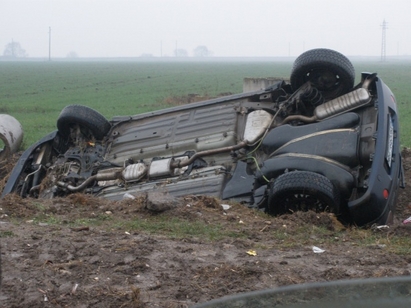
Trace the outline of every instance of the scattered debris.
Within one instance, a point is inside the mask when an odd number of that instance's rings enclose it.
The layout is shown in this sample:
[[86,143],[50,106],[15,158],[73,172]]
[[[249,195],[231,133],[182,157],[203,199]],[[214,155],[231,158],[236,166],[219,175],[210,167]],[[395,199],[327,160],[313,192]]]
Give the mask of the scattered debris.
[[71,291],[71,294],[74,295],[79,285],[77,282],[73,287]]
[[147,209],[154,212],[163,212],[174,208],[179,204],[179,200],[177,198],[165,193],[155,191],[147,193],[146,206]]
[[312,249],[314,253],[319,253],[317,254],[321,253],[323,253],[326,251],[316,246],[313,246]]
[[5,114],[0,114],[0,139],[4,145],[4,148],[0,149],[0,163],[2,164],[10,159],[11,155],[19,149],[23,139],[23,130],[21,124],[13,117],[9,115]]
[[222,209],[226,211],[227,210],[231,208],[231,206],[227,204],[221,204],[221,207],[224,208]]
[[132,200],[136,198],[136,197],[129,193],[125,193],[123,196],[123,200],[130,199]]
[[370,228],[375,231],[378,230],[376,231],[381,231],[388,230],[390,227],[387,225],[374,225]]
[[257,256],[257,252],[254,250],[248,250],[246,253],[251,256]]
[[69,228],[73,231],[76,232],[85,231],[89,231],[90,228],[87,226],[79,226],[81,227],[77,227]]

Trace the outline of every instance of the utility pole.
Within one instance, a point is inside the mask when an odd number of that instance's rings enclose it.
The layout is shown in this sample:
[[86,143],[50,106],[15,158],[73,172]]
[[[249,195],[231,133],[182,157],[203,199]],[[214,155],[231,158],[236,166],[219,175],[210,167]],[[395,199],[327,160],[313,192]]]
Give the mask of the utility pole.
[[382,30],[382,35],[381,52],[381,62],[385,62],[386,60],[386,35],[387,23],[384,18],[382,25],[381,24]]
[[49,27],[49,61],[51,61],[51,27]]

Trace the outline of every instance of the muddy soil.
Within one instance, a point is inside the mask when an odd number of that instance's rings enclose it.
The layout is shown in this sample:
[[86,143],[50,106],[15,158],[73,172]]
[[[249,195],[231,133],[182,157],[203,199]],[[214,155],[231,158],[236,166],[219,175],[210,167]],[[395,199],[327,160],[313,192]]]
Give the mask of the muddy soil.
[[[219,200],[198,196],[191,196],[181,199],[178,206],[173,206],[161,213],[154,214],[147,209],[145,197],[117,202],[113,202],[74,194],[68,198],[49,201],[24,200],[14,196],[8,197],[0,201],[0,237],[2,265],[2,280],[0,290],[0,307],[186,307],[220,297],[237,293],[302,283],[347,279],[411,275],[411,256],[394,254],[383,244],[358,245],[350,239],[353,229],[343,227],[331,214],[299,213],[278,217],[266,216],[240,205],[233,205],[225,211]],[[143,221],[161,217],[165,219],[179,218],[183,221],[198,221],[240,235],[213,240],[189,236],[177,237],[128,229],[126,222],[138,218]],[[411,216],[411,190],[409,186],[400,193],[395,222],[387,232],[387,236],[411,234],[411,224],[403,225],[402,220]],[[320,226],[330,231],[324,234],[312,234],[300,243],[286,246],[284,238],[291,237],[304,227],[309,230]],[[403,149],[406,173],[406,178],[410,183],[411,150]],[[313,244],[326,251],[322,253],[313,253]],[[83,221],[74,226],[72,221]]]

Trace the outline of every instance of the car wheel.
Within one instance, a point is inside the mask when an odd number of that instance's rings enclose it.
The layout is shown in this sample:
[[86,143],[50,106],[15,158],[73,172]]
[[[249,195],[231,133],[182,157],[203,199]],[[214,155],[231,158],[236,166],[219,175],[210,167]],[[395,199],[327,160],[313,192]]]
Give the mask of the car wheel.
[[339,215],[339,194],[334,186],[328,178],[317,173],[304,171],[293,171],[284,174],[278,177],[271,186],[268,202],[267,212],[272,215],[276,215],[288,213],[292,213],[296,211],[307,211],[311,210],[317,212],[332,212]]
[[323,94],[324,99],[333,99],[346,93],[353,87],[355,79],[355,73],[354,68],[349,59],[340,53],[329,49],[313,49],[301,54],[294,62],[290,78],[291,87],[296,90],[308,81]]
[[58,118],[57,123],[57,127],[59,132],[64,136],[70,136],[70,130],[74,125],[79,125],[82,131],[87,134],[90,133],[95,139],[100,140],[110,131],[111,125],[105,117],[95,110],[91,108],[85,106],[79,105],[69,105],[64,108],[61,112]]

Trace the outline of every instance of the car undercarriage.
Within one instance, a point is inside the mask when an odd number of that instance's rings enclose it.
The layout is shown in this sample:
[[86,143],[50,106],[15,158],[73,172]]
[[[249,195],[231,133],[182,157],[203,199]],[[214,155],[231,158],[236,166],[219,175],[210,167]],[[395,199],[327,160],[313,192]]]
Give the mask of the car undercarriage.
[[32,146],[23,154],[11,175],[3,194],[16,193],[23,197],[46,198],[62,197],[72,193],[85,193],[114,200],[122,200],[126,194],[134,196],[155,190],[175,196],[199,194],[240,202],[273,215],[277,215],[302,210],[327,211],[335,213],[341,221],[362,225],[374,223],[383,224],[390,222],[395,209],[397,187],[404,186],[399,141],[398,117],[394,95],[377,74],[363,73],[360,82],[354,86],[354,67],[344,55],[328,49],[315,49],[305,53],[296,59],[291,74],[290,82],[279,81],[268,88],[131,116],[118,116],[109,121],[96,111],[86,106],[70,105],[65,107],[57,120],[57,129]]

